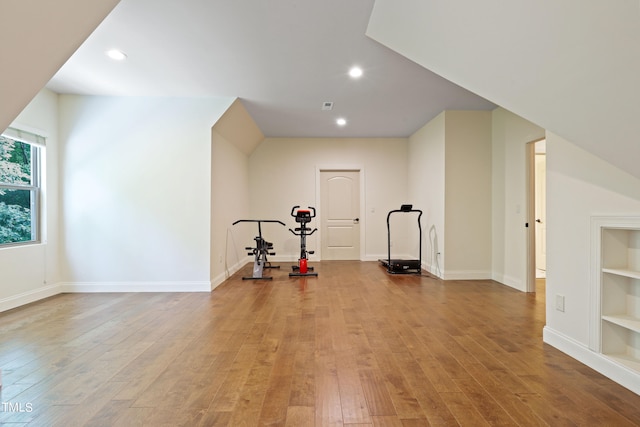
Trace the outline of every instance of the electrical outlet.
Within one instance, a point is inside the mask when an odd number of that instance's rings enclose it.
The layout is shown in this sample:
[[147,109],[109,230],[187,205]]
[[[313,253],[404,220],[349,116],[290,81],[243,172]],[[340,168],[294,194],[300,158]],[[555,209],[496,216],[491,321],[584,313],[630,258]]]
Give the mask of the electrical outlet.
[[562,295],[556,295],[556,310],[563,312],[565,311],[565,297]]

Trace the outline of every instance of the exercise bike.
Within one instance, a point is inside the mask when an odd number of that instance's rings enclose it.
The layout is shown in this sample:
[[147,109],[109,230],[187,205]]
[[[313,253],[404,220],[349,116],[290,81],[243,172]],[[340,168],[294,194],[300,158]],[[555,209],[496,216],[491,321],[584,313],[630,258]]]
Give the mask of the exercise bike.
[[313,267],[307,265],[308,255],[313,254],[315,251],[307,251],[306,246],[306,237],[311,235],[318,229],[316,228],[312,229],[306,226],[316,215],[316,211],[314,207],[308,207],[308,209],[300,209],[300,206],[294,206],[291,211],[291,215],[300,226],[293,229],[289,229],[293,234],[300,237],[300,256],[297,266],[292,266],[293,271],[289,273],[289,277],[310,276],[318,276]]
[[258,224],[258,236],[254,237],[255,247],[246,247],[245,249],[249,251],[248,255],[254,255],[253,275],[249,277],[243,277],[242,280],[256,280],[258,279],[269,280],[273,278],[269,276],[263,276],[263,269],[280,268],[280,266],[271,265],[266,256],[277,255],[273,251],[273,243],[267,241],[262,237],[261,224],[264,223],[278,223],[286,227],[284,223],[278,220],[238,220],[233,223],[233,226],[241,222],[254,222]]

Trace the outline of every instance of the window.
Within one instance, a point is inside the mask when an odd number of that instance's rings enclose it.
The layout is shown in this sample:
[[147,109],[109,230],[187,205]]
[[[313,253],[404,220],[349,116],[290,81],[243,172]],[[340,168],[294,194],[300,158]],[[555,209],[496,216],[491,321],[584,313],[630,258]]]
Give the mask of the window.
[[10,128],[0,136],[0,246],[38,242],[40,238],[39,228],[40,194],[40,153],[45,139],[37,135]]

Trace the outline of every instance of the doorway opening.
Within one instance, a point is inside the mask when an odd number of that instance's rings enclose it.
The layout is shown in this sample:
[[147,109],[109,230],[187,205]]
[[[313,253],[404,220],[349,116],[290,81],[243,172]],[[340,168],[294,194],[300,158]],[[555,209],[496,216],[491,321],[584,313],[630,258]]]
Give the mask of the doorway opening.
[[526,221],[527,227],[527,292],[543,292],[546,284],[546,139],[541,139],[527,144],[527,217]]

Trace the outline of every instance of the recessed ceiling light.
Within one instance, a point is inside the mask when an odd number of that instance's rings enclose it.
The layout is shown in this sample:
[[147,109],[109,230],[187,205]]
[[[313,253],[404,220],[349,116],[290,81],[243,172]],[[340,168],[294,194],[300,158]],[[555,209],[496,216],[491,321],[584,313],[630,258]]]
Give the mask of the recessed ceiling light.
[[122,61],[126,59],[127,55],[123,52],[119,50],[115,49],[111,49],[105,52],[105,54],[110,58],[117,61]]
[[354,66],[349,71],[349,75],[353,78],[358,78],[362,76],[363,72],[363,71],[360,67]]
[[345,126],[347,122],[346,119],[342,118],[338,118],[336,121],[336,124],[339,126]]

